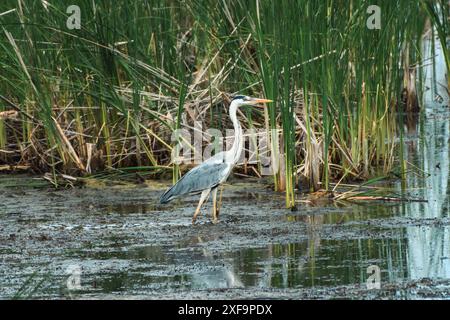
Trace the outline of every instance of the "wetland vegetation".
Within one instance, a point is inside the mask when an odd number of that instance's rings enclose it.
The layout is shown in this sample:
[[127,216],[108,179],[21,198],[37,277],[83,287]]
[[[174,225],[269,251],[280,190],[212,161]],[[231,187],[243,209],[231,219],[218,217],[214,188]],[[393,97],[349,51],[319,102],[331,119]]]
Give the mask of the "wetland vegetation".
[[[0,2],[0,260],[0,298],[245,298],[450,298],[450,242],[449,194],[450,140],[448,32],[450,28],[449,1],[407,0],[383,1],[368,0],[278,1],[147,0],[96,1],[4,0]],[[161,192],[192,166],[172,161],[177,147],[172,135],[179,128],[200,135],[200,144],[187,140],[190,149],[202,150],[217,142],[207,129],[216,128],[225,136],[231,125],[226,111],[230,100],[235,93],[275,100],[265,109],[244,108],[237,115],[246,132],[262,132],[266,134],[265,148],[252,148],[252,136],[245,147],[257,153],[236,166],[231,186],[225,192],[220,224],[214,225],[203,218],[195,228],[190,223],[196,199],[190,197],[163,207],[156,203]],[[368,290],[366,285],[371,265],[380,268],[381,290]],[[74,289],[66,284],[74,269],[80,271],[81,283]],[[263,157],[277,164],[265,179]],[[75,25],[73,4],[80,9],[80,29]]]

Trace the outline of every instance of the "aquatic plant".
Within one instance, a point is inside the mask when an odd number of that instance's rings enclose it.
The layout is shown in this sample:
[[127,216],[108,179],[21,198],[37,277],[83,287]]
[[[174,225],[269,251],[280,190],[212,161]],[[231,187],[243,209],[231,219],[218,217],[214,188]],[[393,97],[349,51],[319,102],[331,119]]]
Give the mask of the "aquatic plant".
[[[307,189],[329,189],[330,181],[365,179],[390,172],[396,159],[395,134],[396,120],[394,115],[411,70],[421,61],[420,42],[427,15],[435,7],[405,0],[389,1],[350,0],[345,5],[335,0],[317,1],[215,1],[209,0],[165,1],[77,1],[81,14],[81,29],[67,28],[67,20],[74,13],[66,11],[73,1],[7,1],[0,2],[0,112],[14,110],[19,112],[18,119],[0,119],[0,163],[27,165],[39,172],[60,173],[103,176],[143,172],[157,177],[167,170],[176,181],[185,168],[171,162],[171,132],[177,129],[194,129],[196,120],[202,122],[202,132],[211,127],[222,129],[230,127],[225,116],[227,96],[237,93],[266,97],[277,102],[263,111],[246,111],[240,115],[247,128],[265,129],[268,133],[272,162],[277,164],[273,173],[275,190],[286,190],[286,205],[291,208],[295,203],[294,190],[305,181]],[[369,29],[368,20],[377,18],[373,5],[380,10],[380,28]],[[256,165],[252,172],[261,175],[261,167]],[[431,20],[441,30],[436,19]]]

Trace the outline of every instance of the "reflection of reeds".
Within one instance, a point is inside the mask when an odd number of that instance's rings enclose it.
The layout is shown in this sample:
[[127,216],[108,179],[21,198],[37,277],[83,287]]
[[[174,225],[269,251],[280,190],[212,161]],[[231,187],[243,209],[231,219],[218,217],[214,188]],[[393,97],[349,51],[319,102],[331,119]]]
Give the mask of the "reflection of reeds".
[[16,300],[21,299],[30,299],[36,294],[39,289],[42,289],[42,285],[43,285],[45,281],[48,281],[49,277],[48,273],[43,276],[42,278],[38,279],[36,279],[36,278],[38,274],[37,272],[33,272],[26,280],[13,296],[12,299]]
[[[395,121],[392,113],[401,93],[404,69],[421,59],[416,44],[422,32],[425,16],[422,5],[403,0],[381,2],[382,30],[370,30],[366,27],[368,0],[351,0],[345,6],[335,1],[232,1],[190,0],[182,2],[156,0],[149,2],[125,0],[116,3],[101,1],[78,1],[82,14],[82,30],[65,29],[67,1],[57,1],[44,7],[41,1],[1,1],[2,35],[0,39],[1,95],[0,113],[13,108],[12,102],[20,111],[19,122],[0,118],[0,162],[25,163],[37,170],[54,173],[128,173],[132,170],[147,170],[156,174],[173,167],[174,181],[180,176],[180,167],[171,163],[170,133],[177,128],[192,129],[194,120],[202,122],[202,128],[229,126],[223,102],[223,92],[265,96],[276,101],[262,113],[243,110],[240,116],[246,127],[266,128],[271,133],[270,144],[273,162],[280,162],[274,173],[275,189],[286,190],[286,206],[294,206],[294,190],[301,176],[306,176],[312,189],[328,188],[331,180],[343,178],[369,178],[379,165],[387,173],[393,165]],[[280,129],[282,136],[277,136],[276,129]]]

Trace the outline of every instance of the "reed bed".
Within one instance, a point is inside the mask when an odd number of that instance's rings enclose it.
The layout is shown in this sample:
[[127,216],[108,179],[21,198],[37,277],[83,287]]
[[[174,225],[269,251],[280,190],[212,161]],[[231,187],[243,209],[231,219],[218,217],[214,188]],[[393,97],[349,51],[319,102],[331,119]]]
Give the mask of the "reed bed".
[[[267,130],[272,161],[279,162],[273,173],[274,189],[286,192],[286,205],[291,208],[295,203],[295,188],[329,190],[331,181],[340,182],[388,174],[397,162],[398,150],[395,144],[396,120],[395,111],[412,104],[401,100],[405,89],[409,101],[418,95],[413,86],[415,67],[421,64],[421,42],[427,18],[446,36],[448,28],[436,19],[434,2],[401,0],[393,1],[356,0],[238,1],[188,0],[114,1],[69,0],[52,1],[3,0],[0,7],[0,164],[26,165],[38,173],[107,176],[139,171],[146,175],[160,176],[169,173],[175,181],[186,168],[171,161],[171,133],[177,129],[194,130],[196,120],[201,122],[203,132],[208,128],[230,128],[226,107],[231,95],[236,93],[267,97],[276,101],[264,111],[245,109],[239,114],[244,127]],[[74,3],[81,9],[81,29],[69,30],[66,25],[68,15],[65,10]],[[370,5],[378,5],[381,11],[381,29],[368,29],[367,21],[371,14],[366,11]],[[237,169],[247,174],[261,175],[261,165],[246,165]],[[448,2],[441,0],[441,8],[448,9]]]

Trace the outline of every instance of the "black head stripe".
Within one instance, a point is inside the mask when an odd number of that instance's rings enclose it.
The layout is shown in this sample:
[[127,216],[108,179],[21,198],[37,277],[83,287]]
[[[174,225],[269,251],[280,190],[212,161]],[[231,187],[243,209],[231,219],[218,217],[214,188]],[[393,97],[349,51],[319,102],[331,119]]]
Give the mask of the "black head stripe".
[[241,99],[246,100],[247,97],[243,95],[236,95],[238,96],[234,96],[232,100]]

